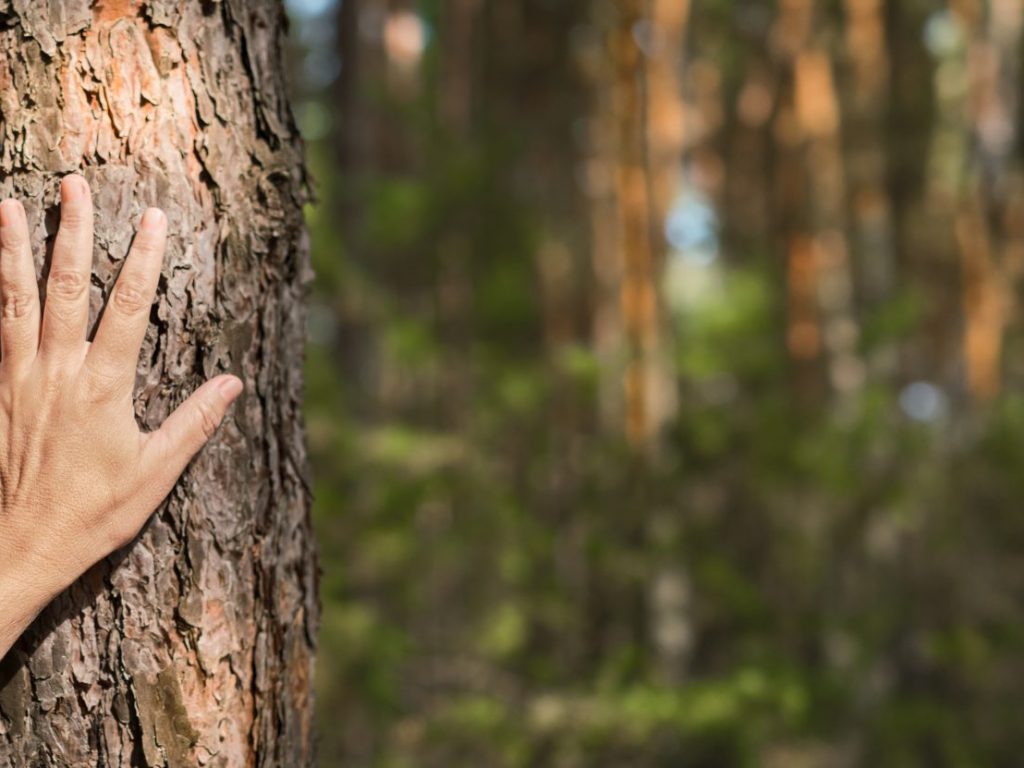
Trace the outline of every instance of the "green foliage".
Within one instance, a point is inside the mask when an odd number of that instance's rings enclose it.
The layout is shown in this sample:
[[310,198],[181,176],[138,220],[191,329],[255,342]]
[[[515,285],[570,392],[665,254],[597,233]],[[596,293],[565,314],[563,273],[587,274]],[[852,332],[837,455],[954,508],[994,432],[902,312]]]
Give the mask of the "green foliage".
[[[314,515],[321,547],[324,618],[318,676],[322,765],[531,767],[960,766],[1017,764],[1021,739],[1016,714],[1024,703],[1024,571],[1019,554],[1024,543],[1024,397],[1011,392],[985,409],[956,403],[927,423],[912,420],[899,401],[904,382],[882,374],[848,395],[803,396],[787,351],[783,257],[766,236],[709,265],[690,266],[671,318],[671,362],[679,404],[656,458],[640,458],[602,415],[609,389],[620,390],[619,358],[592,343],[593,273],[575,261],[552,314],[537,267],[541,243],[573,241],[581,213],[548,189],[577,168],[545,145],[551,131],[530,87],[508,96],[505,67],[529,67],[536,30],[473,55],[490,87],[473,121],[454,127],[443,118],[443,61],[436,40],[427,48],[417,89],[391,101],[376,72],[363,88],[388,152],[338,172],[326,140],[311,142],[310,163],[321,201],[307,210],[316,273],[307,368],[307,417],[315,483]],[[925,286],[912,285],[862,309],[857,353],[869,361],[915,352],[943,306]],[[729,93],[738,92],[762,50],[736,43],[734,25],[739,4],[770,20],[776,3],[714,1],[694,24]],[[688,644],[680,670],[668,671],[652,623],[652,585],[671,568],[683,574]],[[444,27],[443,2],[421,5],[433,32]],[[538,1],[511,25],[565,5]],[[892,151],[901,181],[915,174],[901,151]],[[916,3],[912,15],[924,18],[934,5]]]

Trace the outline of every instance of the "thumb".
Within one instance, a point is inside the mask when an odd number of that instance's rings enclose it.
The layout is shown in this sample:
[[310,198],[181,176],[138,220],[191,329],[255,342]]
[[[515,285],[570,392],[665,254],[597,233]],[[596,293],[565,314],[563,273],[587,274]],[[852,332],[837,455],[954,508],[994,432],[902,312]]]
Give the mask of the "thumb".
[[191,459],[215,433],[230,405],[242,391],[243,385],[239,378],[229,375],[222,375],[209,380],[200,387],[166,419],[160,429],[150,434],[146,449],[150,466],[159,467],[165,472],[171,470],[175,474],[171,482],[176,480]]

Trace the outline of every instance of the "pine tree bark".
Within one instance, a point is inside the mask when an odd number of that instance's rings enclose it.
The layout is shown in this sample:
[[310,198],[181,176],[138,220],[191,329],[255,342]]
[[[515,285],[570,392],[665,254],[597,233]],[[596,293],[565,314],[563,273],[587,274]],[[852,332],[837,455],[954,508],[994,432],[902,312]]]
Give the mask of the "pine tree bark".
[[318,610],[301,410],[304,287],[310,277],[302,218],[307,186],[297,131],[285,97],[281,37],[287,24],[277,0],[101,0],[0,0],[0,195],[19,197],[27,207],[41,274],[56,227],[59,176],[77,170],[90,179],[96,207],[92,322],[127,251],[132,230],[145,206],[160,205],[170,218],[168,252],[137,374],[137,416],[146,428],[153,429],[203,380],[224,370],[244,379],[247,390],[136,542],[92,570],[49,608],[0,666],[0,766],[302,766],[311,763],[311,674]]

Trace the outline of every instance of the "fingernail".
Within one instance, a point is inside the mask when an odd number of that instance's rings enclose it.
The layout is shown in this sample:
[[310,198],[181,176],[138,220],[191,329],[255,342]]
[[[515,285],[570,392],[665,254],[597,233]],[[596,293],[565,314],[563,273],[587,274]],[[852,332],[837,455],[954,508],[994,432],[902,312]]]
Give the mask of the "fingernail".
[[233,400],[240,394],[243,389],[243,384],[241,380],[234,376],[230,376],[219,382],[219,389],[223,397],[229,402]]
[[62,202],[70,202],[81,198],[88,192],[88,184],[81,176],[75,175],[64,176],[61,182],[61,198]]
[[155,231],[162,227],[166,219],[164,212],[160,209],[156,208],[148,208],[144,213],[140,223],[140,229],[144,230]]
[[6,227],[14,223],[13,215],[13,211],[9,210],[15,204],[13,200],[5,200],[0,203],[0,226]]

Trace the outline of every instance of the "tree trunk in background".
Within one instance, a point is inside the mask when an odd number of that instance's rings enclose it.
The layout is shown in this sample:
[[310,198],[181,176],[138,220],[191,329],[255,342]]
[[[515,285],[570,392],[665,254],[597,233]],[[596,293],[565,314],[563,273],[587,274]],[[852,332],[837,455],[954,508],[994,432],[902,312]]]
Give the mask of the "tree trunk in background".
[[[643,87],[649,208],[647,219],[653,260],[651,280],[656,297],[653,322],[660,333],[647,353],[651,358],[650,402],[646,409],[648,417],[646,440],[652,444],[658,441],[677,411],[676,382],[670,360],[671,352],[661,325],[666,324],[662,297],[667,247],[664,224],[674,199],[679,193],[685,133],[682,74],[686,32],[690,11],[690,0],[653,0],[648,7],[651,34]],[[658,551],[647,592],[648,626],[653,653],[656,680],[667,684],[678,684],[684,678],[693,641],[692,590],[689,575],[677,556],[681,526],[678,513],[656,501],[648,525],[647,536],[651,549]]]
[[[781,250],[787,254],[786,269],[787,344],[792,366],[793,385],[797,400],[820,403],[825,391],[821,368],[822,360],[822,322],[817,297],[819,263],[808,228],[809,179],[805,161],[804,131],[799,111],[798,62],[808,55],[814,17],[814,6],[807,0],[788,0],[779,4],[778,16],[771,36],[773,52],[781,78],[780,101],[773,128],[775,141],[774,164],[773,216]],[[816,111],[827,119],[829,104],[822,104]]]
[[[937,224],[953,219],[948,210],[935,211],[936,199],[932,147],[943,146],[937,138],[942,107],[933,84],[939,61],[928,45],[924,35],[908,34],[907,30],[924,29],[932,10],[925,5],[889,2],[883,6],[889,76],[884,145],[886,170],[886,195],[891,213],[895,296],[926,297],[957,323],[960,318],[948,309],[959,302],[938,284],[946,275],[953,240],[951,228]],[[896,354],[894,377],[900,383],[924,379],[946,386],[946,377],[932,354],[933,344],[893,338]],[[926,306],[919,322],[923,330],[933,322]]]
[[[616,217],[621,268],[619,303],[626,344],[626,359],[624,377],[624,428],[629,443],[642,452],[652,448],[663,425],[671,415],[674,405],[663,350],[662,310],[659,295],[664,252],[660,239],[663,218],[656,209],[656,198],[661,192],[660,178],[654,178],[660,189],[653,189],[651,183],[649,119],[651,114],[649,67],[639,43],[652,33],[645,0],[630,0],[619,4],[617,20],[610,37],[610,50],[614,76],[612,100],[616,156],[615,173]],[[658,159],[665,163],[664,152],[659,152]],[[652,39],[646,43],[653,48],[655,44]]]
[[[677,411],[676,384],[669,362],[670,350],[662,289],[666,252],[664,223],[680,179],[683,142],[682,61],[689,2],[630,0],[600,5],[594,20],[607,36],[606,58],[591,65],[599,91],[596,95],[590,182],[593,205],[593,258],[596,289],[594,336],[604,367],[604,417],[614,431],[621,431],[637,460],[632,504],[647,513],[621,521],[621,538],[646,551],[671,552],[680,526],[676,515],[662,509],[659,501],[650,494],[649,472],[659,464],[663,431]],[[609,643],[614,646],[641,628],[653,649],[654,677],[664,683],[678,682],[684,675],[691,637],[688,575],[673,555],[655,561],[638,592],[617,598],[625,606],[609,629]]]
[[[890,98],[891,67],[886,32],[887,18],[882,0],[844,0],[845,49],[844,55],[848,70],[844,91],[843,115],[845,147],[844,171],[848,185],[848,206],[850,221],[850,252],[855,278],[860,290],[861,309],[871,313],[877,312],[894,298],[896,272],[892,206],[888,192],[889,164],[886,152],[887,104]],[[896,375],[898,359],[896,345],[888,343],[873,351],[866,362],[871,379],[891,382]]]
[[56,229],[58,176],[71,171],[84,172],[95,194],[97,243],[92,300],[93,319],[127,251],[134,224],[146,205],[163,206],[170,220],[168,254],[138,372],[137,416],[152,430],[202,380],[226,370],[242,376],[247,390],[136,543],[91,571],[47,610],[0,667],[0,766],[302,766],[311,763],[311,674],[318,607],[300,400],[304,329],[303,290],[309,274],[301,207],[307,195],[300,143],[285,96],[280,39],[286,23],[279,2],[106,1],[92,8],[87,0],[51,0],[39,3],[0,0],[0,191],[25,201],[39,260]]
[[987,137],[985,159],[991,171],[986,195],[995,232],[995,244],[1003,278],[999,291],[1003,337],[1000,342],[999,378],[1001,387],[1009,389],[1017,386],[1022,368],[1019,354],[1021,309],[1017,290],[1024,273],[1024,172],[1020,159],[1021,130],[1020,125],[1021,114],[1020,99],[1021,73],[1020,48],[1024,35],[1024,0],[996,0],[990,9],[989,28],[998,56],[997,84],[993,120],[996,136]]
[[970,82],[967,103],[967,123],[971,131],[969,176],[960,189],[955,228],[960,249],[965,321],[964,352],[968,392],[976,399],[987,400],[998,394],[1002,384],[1004,332],[1012,313],[1014,287],[1024,265],[1021,250],[1021,178],[1013,152],[1017,142],[1018,60],[1024,9],[1020,0],[994,0],[988,9],[988,18],[962,13],[970,38],[967,53],[967,69]]
[[818,40],[825,13],[810,0],[789,0],[781,4],[774,37],[776,52],[784,70],[788,86],[785,108],[775,128],[781,144],[779,173],[785,193],[780,195],[788,254],[788,344],[793,363],[798,394],[815,396],[821,384],[819,365],[824,363],[826,391],[842,398],[856,392],[863,385],[863,368],[857,353],[859,330],[853,314],[853,278],[846,238],[846,187],[840,131],[839,101],[833,73],[833,63],[826,48]]

